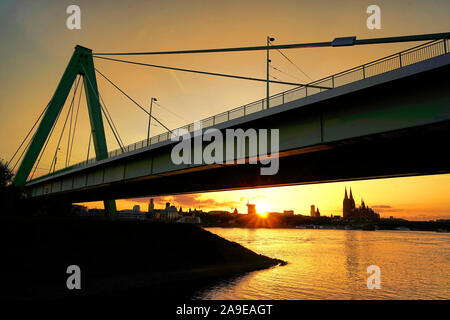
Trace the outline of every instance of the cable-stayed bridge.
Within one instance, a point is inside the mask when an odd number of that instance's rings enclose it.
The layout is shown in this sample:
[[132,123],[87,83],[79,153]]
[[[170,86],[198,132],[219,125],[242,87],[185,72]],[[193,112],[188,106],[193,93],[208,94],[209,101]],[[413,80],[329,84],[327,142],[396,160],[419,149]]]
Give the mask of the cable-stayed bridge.
[[[178,135],[182,129],[194,135],[194,124],[188,124],[182,128],[170,129],[159,120],[152,118],[168,131],[125,147],[98,91],[92,52],[88,48],[77,47],[53,98],[44,111],[39,127],[27,146],[14,182],[18,186],[24,186],[30,197],[59,199],[71,202],[104,200],[110,211],[114,210],[113,199],[131,197],[234,189],[400,176],[449,173],[450,159],[445,150],[448,143],[450,124],[450,72],[449,35],[445,34],[424,44],[306,84],[299,84],[293,89],[201,120],[203,129],[214,128],[223,131],[230,128],[279,129],[279,172],[274,175],[260,175],[260,164],[174,164],[171,160],[171,150],[177,142],[171,141],[171,135]],[[59,115],[61,107],[72,85],[78,85],[82,75],[86,95],[96,157],[37,178],[31,178],[31,173]],[[105,140],[102,113],[120,146],[117,150],[108,151]],[[97,70],[98,74],[103,77],[139,107],[147,111],[106,76]],[[258,155],[245,148],[244,158],[248,160]],[[97,57],[123,63],[137,63],[121,59],[103,58],[100,53]],[[150,68],[155,66],[137,62]]]

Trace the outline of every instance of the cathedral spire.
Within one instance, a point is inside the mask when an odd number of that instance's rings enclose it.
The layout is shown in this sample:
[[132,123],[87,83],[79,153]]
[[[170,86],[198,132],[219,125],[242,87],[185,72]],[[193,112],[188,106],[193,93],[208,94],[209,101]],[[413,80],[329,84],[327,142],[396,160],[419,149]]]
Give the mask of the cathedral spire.
[[350,200],[353,200],[352,191],[350,186]]
[[344,197],[345,200],[348,199],[347,190],[345,186],[345,199]]

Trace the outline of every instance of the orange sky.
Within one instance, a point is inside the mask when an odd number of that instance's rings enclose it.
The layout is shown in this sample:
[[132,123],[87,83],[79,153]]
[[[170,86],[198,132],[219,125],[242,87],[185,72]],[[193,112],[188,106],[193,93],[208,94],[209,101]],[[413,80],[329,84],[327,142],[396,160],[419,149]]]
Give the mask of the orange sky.
[[[264,1],[194,1],[75,1],[82,9],[82,30],[68,30],[65,23],[69,1],[17,1],[7,0],[0,3],[1,50],[0,87],[0,158],[9,159],[22,139],[52,95],[76,43],[86,46],[96,51],[142,51],[264,45],[267,34],[275,37],[276,44],[318,41],[331,41],[334,37],[355,35],[359,38],[365,38],[450,31],[450,1],[425,1],[419,0],[375,1],[381,8],[382,30],[367,30],[366,25],[366,9],[373,1]],[[450,175],[391,179],[215,193],[185,196],[178,199],[180,203],[209,209],[237,207],[243,211],[246,197],[254,198],[271,210],[293,209],[299,213],[307,213],[311,203],[318,205],[322,213],[327,214],[340,210],[344,185],[353,186],[357,200],[362,196],[369,205],[390,206],[390,208],[379,207],[383,214],[424,219],[450,216]],[[161,104],[180,115],[178,119],[157,106],[153,113],[171,129],[265,97],[265,84],[125,65],[104,61],[96,61],[96,67],[106,74],[141,104],[147,105],[151,96],[156,96]],[[284,50],[286,54],[312,78],[317,79],[415,45],[410,43],[342,48]],[[131,58],[143,62],[265,78],[265,53],[261,52],[158,56]],[[99,78],[99,88],[126,145],[145,138],[147,131],[146,115]],[[89,131],[86,106],[82,105],[71,164],[85,160]],[[287,81],[307,81],[306,77],[288,63],[277,52],[271,54],[273,65],[295,77],[273,72],[277,78]],[[42,174],[48,171],[62,125],[60,120],[37,172]],[[65,143],[60,153],[57,168],[64,166],[66,149]],[[110,150],[118,148],[108,128],[107,141]],[[271,94],[291,88],[283,85],[271,85]],[[152,134],[162,133],[162,127],[152,126]],[[119,203],[119,208],[132,205],[124,201]]]
[[[257,205],[258,212],[292,210],[297,214],[309,215],[311,204],[318,206],[322,215],[342,215],[342,203],[345,187],[352,189],[357,206],[359,206],[361,198],[371,207],[383,217],[388,217],[392,216],[412,220],[423,220],[450,219],[450,202],[448,189],[450,185],[450,174],[443,175],[381,179],[295,186],[244,190],[181,195],[175,196],[155,197],[156,208],[163,208],[166,201],[186,210],[196,208],[206,211],[213,210],[224,210],[231,211],[237,208],[239,212],[246,213],[246,204],[248,200]],[[117,201],[118,209],[131,209],[133,205],[139,204],[142,211],[146,211],[149,198],[142,198],[138,199],[126,199]],[[103,208],[102,202],[86,203],[90,207]]]

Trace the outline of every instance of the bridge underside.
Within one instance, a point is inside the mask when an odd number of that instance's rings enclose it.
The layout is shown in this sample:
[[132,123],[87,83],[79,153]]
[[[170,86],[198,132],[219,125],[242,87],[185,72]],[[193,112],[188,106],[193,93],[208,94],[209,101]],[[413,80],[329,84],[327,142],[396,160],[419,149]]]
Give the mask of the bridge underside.
[[136,197],[289,185],[377,178],[450,173],[450,157],[447,151],[450,132],[450,54],[317,94],[310,97],[289,102],[284,105],[259,112],[218,125],[218,129],[233,128],[278,128],[280,133],[280,160],[278,174],[271,176],[260,175],[260,165],[253,164],[233,165],[174,165],[169,158],[174,143],[168,141],[97,163],[89,167],[74,170],[32,182],[27,185],[33,197],[44,199],[56,198],[72,202],[77,202]]
[[253,164],[222,166],[213,166],[182,170],[166,175],[138,179],[116,184],[81,190],[75,193],[62,193],[53,195],[59,199],[72,202],[91,201],[106,198],[122,198],[176,194],[249,188],[293,185],[352,180],[450,173],[450,153],[444,151],[447,147],[450,134],[450,122],[446,122],[436,126],[429,126],[348,140],[331,144],[317,146],[303,150],[294,150],[281,154],[279,171],[277,175],[269,176],[260,175],[260,165]]

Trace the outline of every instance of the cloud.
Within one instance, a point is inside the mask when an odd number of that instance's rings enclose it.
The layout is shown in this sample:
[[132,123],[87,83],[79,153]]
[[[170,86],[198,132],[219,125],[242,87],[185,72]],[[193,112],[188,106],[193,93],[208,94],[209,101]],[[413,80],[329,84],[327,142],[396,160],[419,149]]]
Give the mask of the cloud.
[[[200,194],[188,194],[186,195],[168,196],[158,197],[154,197],[154,202],[156,207],[164,207],[166,202],[169,202],[173,205],[177,206],[181,206],[185,209],[190,208],[201,208],[205,210],[217,210],[221,209],[228,210],[236,207],[240,207],[244,204],[240,201],[234,201],[230,200],[224,201],[218,201],[212,198],[204,198],[204,195]],[[150,196],[145,198],[138,198],[129,199],[127,200],[142,203],[149,203]]]
[[246,196],[241,196],[240,199],[241,202],[253,201],[257,201],[262,199],[263,200],[268,198],[264,195],[251,195],[253,196],[244,197]]
[[186,92],[186,90],[182,82],[179,78],[175,71],[171,70],[170,69],[169,73],[176,82],[178,86],[182,92]]
[[378,212],[383,213],[388,213],[401,212],[405,210],[401,208],[393,208],[392,206],[388,205],[384,205],[380,204],[382,205],[375,205],[369,206],[373,209]]

